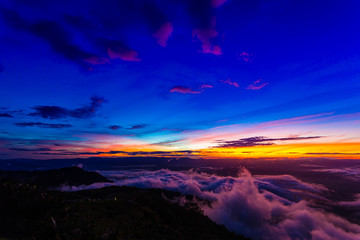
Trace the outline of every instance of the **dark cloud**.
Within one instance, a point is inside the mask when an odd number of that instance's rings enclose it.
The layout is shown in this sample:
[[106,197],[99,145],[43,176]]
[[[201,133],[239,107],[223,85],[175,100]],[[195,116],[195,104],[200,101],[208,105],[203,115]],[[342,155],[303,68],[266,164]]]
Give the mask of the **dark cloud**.
[[[124,61],[141,61],[137,56],[139,54],[127,45],[124,35],[130,26],[134,27],[140,24],[147,26],[152,34],[156,33],[166,22],[167,18],[163,12],[153,3],[149,1],[141,0],[136,2],[126,1],[109,1],[100,3],[95,1],[86,2],[86,6],[76,3],[71,3],[67,9],[61,9],[65,12],[60,18],[53,16],[48,16],[44,19],[30,20],[20,14],[20,11],[9,9],[1,9],[0,14],[7,24],[13,28],[30,33],[42,39],[48,43],[54,51],[69,60],[76,63],[84,69],[91,71],[93,65],[105,64],[110,63],[109,59],[120,59]],[[79,15],[79,11],[71,12],[72,8],[88,8],[92,12],[91,16],[83,13]],[[47,4],[42,5],[36,4],[33,7],[44,12],[49,11],[50,6]],[[160,44],[166,44],[167,39],[161,31],[154,37],[159,38]],[[79,44],[74,40],[80,35],[86,42],[86,50],[83,44]]]
[[143,16],[144,16],[147,23],[151,32],[154,32],[159,29],[162,25],[168,21],[167,16],[161,11],[157,5],[152,2],[148,1],[150,2],[145,2],[141,9]]
[[5,117],[12,118],[13,116],[8,113],[1,113],[0,111],[0,117]]
[[64,14],[64,16],[63,16],[66,23],[67,23],[75,28],[83,30],[84,32],[93,30],[95,26],[94,25],[94,24],[83,16],[78,16],[70,14]]
[[67,59],[77,63],[81,66],[87,68],[89,67],[85,60],[91,58],[97,57],[98,55],[84,51],[81,47],[73,43],[71,34],[59,23],[53,20],[40,20],[34,23],[32,23],[22,18],[17,12],[13,10],[3,9],[1,12],[4,19],[9,25],[19,30],[25,31],[30,33],[42,39],[48,43],[52,48],[56,52],[60,54]]
[[106,101],[103,97],[93,96],[91,99],[90,103],[79,108],[73,109],[67,109],[62,107],[56,106],[37,106],[33,108],[35,112],[29,114],[29,116],[39,116],[43,118],[55,119],[66,118],[64,117],[83,118],[89,118],[95,115],[96,113],[102,105]]
[[0,117],[3,117],[12,118],[16,116],[22,116],[23,114],[23,110],[9,110],[9,109],[5,107],[1,107],[3,108],[0,108]]
[[188,12],[190,16],[192,22],[194,26],[194,28],[205,29],[212,27],[213,9],[211,3],[211,1],[207,0],[188,0],[186,2],[188,6]]
[[[155,38],[160,46],[165,47],[173,31],[173,22],[185,21],[179,18],[179,12],[189,18],[193,30],[197,29],[196,36],[202,42],[203,48],[202,52],[206,53],[221,54],[221,48],[217,45],[213,45],[214,38],[218,35],[215,26],[214,8],[220,6],[224,0],[202,0],[168,1],[151,1],[147,0],[125,1],[75,1],[51,4],[45,2],[35,1],[38,3],[17,0],[15,4],[8,4],[8,9],[0,8],[0,15],[9,27],[29,33],[45,41],[56,53],[77,64],[88,71],[92,71],[94,65],[107,64],[112,60],[119,59],[126,61],[140,61],[137,51],[133,49],[135,44],[131,40],[131,35],[134,29],[139,33]],[[103,45],[98,42],[104,42],[111,43]],[[119,42],[116,45],[110,42]]]
[[10,110],[6,107],[1,107],[0,110],[0,117],[5,117],[12,118],[17,115],[21,115],[23,112],[23,110]]
[[23,30],[28,28],[28,25],[25,20],[21,18],[19,14],[14,10],[2,8],[0,8],[0,12],[1,16],[7,24],[13,28]]
[[[6,137],[0,137],[0,148],[1,146],[5,146],[8,148],[23,148],[28,149],[45,148],[52,149],[52,152],[56,151],[59,152],[63,152],[67,151],[63,149],[59,149],[60,145],[62,148],[75,147],[90,147],[92,146],[88,146],[82,142],[76,142],[78,141],[72,142],[55,139],[33,139],[25,138],[27,139],[21,138],[13,138],[13,134],[9,133]],[[23,125],[19,126],[25,127],[27,127]]]
[[64,28],[56,22],[46,20],[42,20],[30,26],[29,31],[39,37],[48,42],[55,52],[62,54],[66,58],[75,62],[82,64],[84,59],[96,56],[87,52],[86,52],[71,42],[71,38],[68,32],[66,32]]
[[243,147],[258,146],[273,145],[278,141],[288,141],[301,140],[305,140],[321,138],[322,136],[299,137],[278,138],[269,138],[262,136],[257,136],[255,137],[244,138],[237,140],[229,141],[219,140],[215,141],[219,144],[215,147],[218,148],[234,148]]
[[56,106],[39,106],[32,108],[37,111],[36,112],[28,114],[31,116],[40,116],[44,118],[56,119],[66,117],[68,114],[68,110],[62,107]]
[[167,46],[167,42],[173,31],[173,26],[171,22],[169,22],[168,18],[164,12],[160,9],[158,5],[154,4],[154,2],[146,2],[142,8],[142,13],[144,17],[148,27],[153,37],[157,39],[157,42],[160,46],[165,47]]
[[149,152],[141,151],[131,152],[127,152],[128,155],[133,155],[131,156],[140,155],[157,155],[174,156],[183,155],[187,155],[195,153],[199,153],[199,151],[185,150],[181,150],[183,151],[155,151]]
[[182,150],[180,151],[136,151],[132,152],[126,151],[106,151],[86,152],[71,152],[67,151],[46,153],[39,152],[41,153],[35,153],[33,154],[50,155],[57,155],[72,156],[93,155],[104,155],[104,154],[108,155],[125,154],[131,156],[159,156],[168,157],[183,156],[187,156],[191,155],[195,153],[201,153],[198,151],[186,150]]
[[13,123],[17,126],[26,127],[33,127],[50,128],[56,128],[56,129],[72,127],[72,125],[68,124],[51,124],[39,122],[23,122],[21,123]]
[[147,125],[145,124],[141,124],[139,125],[134,125],[129,128],[126,129],[132,130],[145,128]]
[[98,39],[97,44],[102,50],[106,52],[109,58],[113,60],[120,59],[124,61],[136,62],[141,60],[138,56],[138,52],[137,52],[129,47],[125,42],[118,40]]
[[219,33],[216,29],[216,18],[214,14],[214,8],[216,4],[212,4],[215,2],[208,0],[187,0],[188,6],[188,11],[193,27],[192,35],[194,40],[198,40],[201,44],[201,50],[199,52],[206,54],[222,55],[222,50],[219,45],[218,39]]
[[117,125],[112,125],[107,127],[112,130],[117,130],[123,128],[121,126]]
[[33,149],[25,148],[9,148],[9,150],[18,151],[25,151],[36,152],[40,151],[38,152],[47,151],[52,151],[52,149],[48,148],[37,148]]

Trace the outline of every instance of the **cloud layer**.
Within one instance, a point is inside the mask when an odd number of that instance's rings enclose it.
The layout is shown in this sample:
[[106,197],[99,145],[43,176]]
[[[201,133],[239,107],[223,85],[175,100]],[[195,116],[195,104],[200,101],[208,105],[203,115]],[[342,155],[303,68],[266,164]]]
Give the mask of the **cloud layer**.
[[104,171],[100,173],[112,179],[115,183],[97,183],[92,185],[76,187],[63,186],[61,190],[68,190],[73,191],[115,185],[124,186],[134,186],[144,188],[159,188],[193,195],[211,202],[211,206],[200,201],[199,203],[205,215],[209,216],[212,220],[220,224],[224,224],[228,229],[255,239],[345,239],[354,240],[360,238],[360,226],[352,223],[336,215],[311,207],[311,200],[318,199],[325,201],[319,194],[323,191],[327,191],[324,187],[303,182],[289,175],[253,177],[248,171],[244,170],[236,177],[223,177],[196,172],[191,170],[186,172],[176,172],[168,170],[149,171],[142,170],[138,171]]

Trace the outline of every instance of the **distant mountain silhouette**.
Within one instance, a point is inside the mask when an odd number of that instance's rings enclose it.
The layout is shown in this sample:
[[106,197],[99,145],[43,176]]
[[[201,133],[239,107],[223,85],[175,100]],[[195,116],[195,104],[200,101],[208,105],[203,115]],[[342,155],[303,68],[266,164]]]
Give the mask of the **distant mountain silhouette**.
[[76,167],[68,167],[64,168],[44,171],[0,171],[0,176],[14,180],[24,183],[30,183],[36,185],[40,187],[47,188],[59,187],[61,185],[68,185],[72,186],[87,185],[98,182],[112,182],[100,174],[93,172],[87,172],[80,168]]

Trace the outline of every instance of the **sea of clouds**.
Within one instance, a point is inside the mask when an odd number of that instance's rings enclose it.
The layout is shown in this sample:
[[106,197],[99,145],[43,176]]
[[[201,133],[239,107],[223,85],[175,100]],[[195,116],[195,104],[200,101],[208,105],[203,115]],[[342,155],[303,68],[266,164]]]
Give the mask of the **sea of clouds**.
[[[205,215],[217,223],[225,225],[228,229],[235,232],[254,239],[336,239],[351,240],[360,239],[360,226],[332,213],[325,211],[316,204],[330,202],[320,194],[329,190],[323,186],[304,182],[290,175],[262,176],[253,176],[245,169],[240,170],[238,177],[227,177],[198,172],[193,170],[185,171],[173,171],[166,169],[155,171],[142,170],[120,171],[98,171],[103,175],[114,181],[113,183],[97,183],[86,186],[61,186],[63,191],[73,191],[111,186],[131,186],[143,188],[157,188],[189,194],[211,202],[210,206],[200,201],[198,203]],[[339,206],[345,206],[359,210],[359,198],[353,202],[338,202]]]

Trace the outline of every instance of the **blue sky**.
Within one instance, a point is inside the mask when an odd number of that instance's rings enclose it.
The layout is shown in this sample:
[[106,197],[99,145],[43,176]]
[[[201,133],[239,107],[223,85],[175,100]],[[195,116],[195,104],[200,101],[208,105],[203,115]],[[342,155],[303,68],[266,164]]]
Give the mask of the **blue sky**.
[[[128,142],[136,141],[146,149],[150,149],[148,145],[193,137],[185,135],[192,131],[210,132],[217,127],[243,124],[247,126],[296,117],[330,113],[335,117],[323,119],[324,123],[332,124],[326,136],[334,142],[342,142],[346,139],[359,137],[358,113],[360,105],[360,70],[359,1],[241,1],[221,0],[153,1],[147,0],[125,1],[71,1],[51,2],[39,0],[29,2],[21,0],[11,1],[4,0],[0,5],[0,75],[1,83],[0,106],[0,136],[3,155],[9,157],[23,156],[25,151],[9,150],[11,148],[32,150],[45,147],[30,143],[35,139],[74,141],[78,144],[98,145],[88,135],[111,139],[101,149],[112,149],[133,144]],[[321,125],[295,126],[281,137],[292,135],[314,135]],[[177,149],[195,149],[187,142],[165,146]],[[234,127],[238,137],[229,140],[251,137]],[[255,132],[255,136],[265,136],[271,138],[272,133]],[[346,120],[356,124],[344,126],[343,115],[349,116]],[[202,147],[209,146],[219,139],[213,139]],[[50,155],[52,148],[47,146],[47,151],[40,151]],[[93,97],[102,102],[93,106]],[[71,143],[72,151],[82,150]],[[113,137],[119,137],[111,144]],[[90,147],[83,150],[90,151]]]

